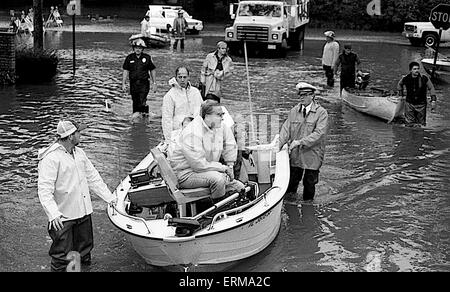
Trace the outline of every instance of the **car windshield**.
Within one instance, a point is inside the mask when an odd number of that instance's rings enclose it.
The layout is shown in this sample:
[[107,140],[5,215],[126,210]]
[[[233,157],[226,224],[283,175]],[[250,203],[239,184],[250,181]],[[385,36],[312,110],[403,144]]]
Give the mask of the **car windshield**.
[[264,16],[277,17],[281,17],[282,12],[281,5],[256,4],[243,4],[239,6],[239,16]]

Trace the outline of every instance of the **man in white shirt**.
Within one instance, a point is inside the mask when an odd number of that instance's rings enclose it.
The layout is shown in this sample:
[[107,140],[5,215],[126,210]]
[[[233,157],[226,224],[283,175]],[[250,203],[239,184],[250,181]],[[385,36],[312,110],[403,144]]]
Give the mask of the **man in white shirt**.
[[315,186],[318,182],[319,178],[319,170],[322,164],[325,153],[325,145],[328,128],[328,113],[315,99],[315,92],[317,88],[305,82],[299,82],[296,86],[299,98],[299,104],[294,107],[290,112],[280,131],[279,142],[280,150],[286,143],[289,145],[290,161],[290,179],[287,193],[297,193],[298,185],[301,180],[303,181],[303,201],[314,200],[315,190]]
[[89,264],[91,260],[91,251],[93,247],[93,234],[91,216],[93,210],[90,195],[90,190],[108,203],[114,202],[114,197],[82,149],[76,146],[80,143],[80,132],[87,126],[79,125],[74,122],[65,120],[58,123],[57,130],[58,140],[48,147],[40,150],[38,156],[38,193],[39,199],[49,220],[48,231],[53,242],[48,253],[51,257],[51,271],[65,271],[69,261],[66,257],[70,251],[77,251],[80,255],[82,264]]
[[152,34],[151,33],[150,16],[149,15],[145,15],[144,19],[141,22],[141,33],[144,37],[148,37]]
[[[195,117],[182,131],[180,136],[177,141],[173,154],[169,157],[169,161],[177,176],[180,187],[185,189],[202,187],[209,188],[214,202],[219,200],[228,192],[232,193],[239,192],[244,189],[244,184],[234,178],[233,168],[237,155],[237,145],[230,127],[224,126],[222,120],[224,114],[222,107],[219,103],[208,100],[202,104],[200,115]],[[218,162],[222,156],[224,163]]]
[[168,81],[172,88],[167,92],[163,98],[162,111],[162,127],[164,138],[166,143],[169,143],[172,139],[171,137],[172,131],[180,129],[182,126],[182,122],[186,117],[190,117],[194,118],[199,115],[201,105],[203,101],[199,90],[190,84],[190,71],[185,67],[181,66],[176,69],[175,73],[175,77]]
[[327,85],[333,88],[334,84],[334,68],[339,55],[339,45],[337,41],[335,41],[335,33],[332,31],[327,31],[323,34],[326,36],[326,42],[323,48],[322,63],[325,73],[327,80]]

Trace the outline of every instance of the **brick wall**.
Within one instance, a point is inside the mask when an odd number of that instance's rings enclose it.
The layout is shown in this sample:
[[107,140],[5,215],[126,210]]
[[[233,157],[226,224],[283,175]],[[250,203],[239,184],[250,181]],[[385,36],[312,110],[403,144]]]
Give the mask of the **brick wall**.
[[0,31],[0,84],[8,84],[15,83],[15,76],[16,72],[15,67],[15,33],[8,32],[4,32]]

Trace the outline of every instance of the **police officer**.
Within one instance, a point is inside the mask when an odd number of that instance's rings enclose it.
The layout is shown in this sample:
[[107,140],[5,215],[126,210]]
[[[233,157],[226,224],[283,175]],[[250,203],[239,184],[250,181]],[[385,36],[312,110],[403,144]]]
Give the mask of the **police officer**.
[[126,82],[129,78],[130,86],[130,92],[133,102],[133,113],[139,112],[140,113],[148,113],[149,109],[146,105],[147,96],[150,90],[150,78],[153,86],[153,90],[155,93],[157,88],[155,66],[150,55],[143,52],[144,48],[146,47],[145,42],[141,39],[137,39],[132,42],[133,53],[129,54],[126,58],[123,65],[123,73],[122,88],[125,93],[126,91]]

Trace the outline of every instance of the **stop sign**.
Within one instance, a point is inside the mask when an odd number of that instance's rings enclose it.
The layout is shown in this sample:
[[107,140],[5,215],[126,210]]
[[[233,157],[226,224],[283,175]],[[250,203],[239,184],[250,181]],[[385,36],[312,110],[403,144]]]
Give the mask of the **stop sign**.
[[438,4],[437,6],[432,9],[430,15],[429,19],[430,21],[436,29],[438,29],[442,28],[443,30],[447,30],[450,26],[450,5],[448,4]]

